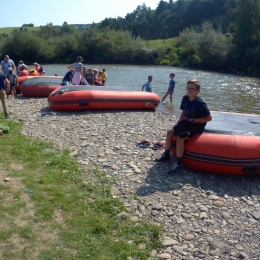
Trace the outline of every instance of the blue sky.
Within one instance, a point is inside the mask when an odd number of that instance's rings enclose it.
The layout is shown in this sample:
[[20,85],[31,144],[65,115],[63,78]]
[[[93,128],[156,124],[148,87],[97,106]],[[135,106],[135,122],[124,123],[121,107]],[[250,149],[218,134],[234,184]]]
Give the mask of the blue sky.
[[65,20],[69,24],[88,24],[94,22],[99,22],[107,18],[117,18],[118,16],[125,17],[126,14],[134,11],[138,7],[136,6],[144,4],[154,10],[159,4],[160,0],[92,0],[94,1],[86,0],[77,0],[73,1],[63,0],[45,0],[39,1],[25,0],[13,3],[11,3],[5,0],[0,0],[1,17],[0,28],[7,27],[19,27],[23,24],[33,23],[36,26],[45,25],[51,22],[55,25],[62,25]]

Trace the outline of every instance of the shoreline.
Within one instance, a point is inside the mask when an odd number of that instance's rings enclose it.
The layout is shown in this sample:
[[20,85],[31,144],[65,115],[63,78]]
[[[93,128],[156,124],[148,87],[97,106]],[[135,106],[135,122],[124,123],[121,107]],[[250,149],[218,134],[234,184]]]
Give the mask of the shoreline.
[[[156,111],[90,111],[58,112],[51,109],[48,104],[46,98],[25,98],[20,96],[14,100],[8,99],[7,103],[10,114],[17,115],[17,119],[24,122],[22,134],[41,140],[53,142],[58,149],[70,148],[71,154],[85,167],[97,166],[103,169],[112,182],[113,195],[120,197],[132,212],[129,216],[131,220],[137,222],[152,219],[162,225],[165,230],[163,244],[167,247],[159,252],[154,252],[157,257],[170,256],[164,259],[259,259],[260,251],[258,247],[260,243],[260,176],[236,176],[204,173],[196,172],[186,167],[183,173],[173,176],[168,176],[167,172],[172,163],[157,163],[153,160],[160,155],[162,151],[155,151],[149,148],[144,149],[136,147],[136,143],[143,139],[155,143],[159,141],[165,142],[166,131],[177,122],[177,117],[168,112]],[[114,176],[116,180],[112,181]]]

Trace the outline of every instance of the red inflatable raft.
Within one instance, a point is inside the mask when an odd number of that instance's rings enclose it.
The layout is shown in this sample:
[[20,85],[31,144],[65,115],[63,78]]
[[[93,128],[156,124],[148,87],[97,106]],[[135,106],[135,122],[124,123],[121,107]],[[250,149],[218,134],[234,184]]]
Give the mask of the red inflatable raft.
[[48,97],[49,94],[57,88],[61,86],[62,81],[62,77],[56,76],[23,76],[25,77],[20,77],[19,80],[21,79],[23,82],[20,86],[19,88],[21,93],[26,97]]
[[[211,112],[213,120],[207,124],[203,133],[185,141],[185,152],[183,160],[184,164],[195,170],[199,171],[216,173],[231,174],[260,174],[260,115],[254,115],[233,113],[221,112]],[[173,147],[173,152],[176,156],[176,144],[174,138]]]
[[154,110],[158,106],[160,102],[160,98],[157,94],[148,92],[134,91],[125,91],[121,89],[115,87],[87,86],[65,86],[57,89],[49,95],[48,100],[49,104],[53,109],[61,111],[84,110],[97,110],[124,109],[149,109]]

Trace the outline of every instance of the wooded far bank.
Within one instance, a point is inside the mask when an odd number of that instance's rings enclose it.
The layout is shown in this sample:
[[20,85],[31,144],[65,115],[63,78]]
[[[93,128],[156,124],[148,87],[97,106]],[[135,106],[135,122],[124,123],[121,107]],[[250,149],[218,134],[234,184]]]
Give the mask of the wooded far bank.
[[138,6],[132,13],[128,13],[124,18],[107,18],[100,23],[85,27],[78,25],[70,25],[64,22],[62,26],[56,26],[51,23],[36,29],[30,23],[28,29],[24,26],[7,34],[0,35],[0,55],[9,54],[12,59],[16,61],[21,59],[28,63],[34,62],[47,63],[72,63],[78,55],[82,55],[86,63],[156,64],[229,72],[260,77],[260,0],[181,0],[173,1],[159,1],[157,8],[153,10],[145,5]]

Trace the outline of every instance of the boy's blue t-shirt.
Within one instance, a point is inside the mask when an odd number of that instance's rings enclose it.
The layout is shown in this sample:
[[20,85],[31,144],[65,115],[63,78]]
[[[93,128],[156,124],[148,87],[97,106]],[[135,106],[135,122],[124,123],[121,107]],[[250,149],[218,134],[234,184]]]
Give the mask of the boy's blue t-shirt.
[[15,85],[16,84],[16,80],[17,76],[14,74],[7,76],[7,78],[10,82],[10,85]]
[[[197,97],[195,100],[191,101],[189,100],[189,96],[187,95],[185,95],[182,100],[181,104],[180,109],[185,111],[186,113],[186,119],[197,118],[203,118],[208,116],[209,114],[210,116],[210,112],[206,104],[203,99],[198,96]],[[206,123],[198,123],[198,125],[200,125],[202,129],[204,129],[206,125]]]
[[152,92],[152,83],[148,81],[145,85],[145,91],[148,92]]
[[71,78],[69,77],[73,76],[73,73],[70,71],[68,71],[65,76],[64,75],[63,81],[71,81]]
[[173,79],[171,79],[169,83],[169,86],[171,86],[170,91],[170,92],[174,92],[175,84],[175,80]]

